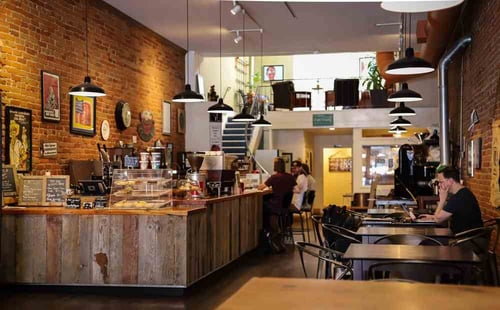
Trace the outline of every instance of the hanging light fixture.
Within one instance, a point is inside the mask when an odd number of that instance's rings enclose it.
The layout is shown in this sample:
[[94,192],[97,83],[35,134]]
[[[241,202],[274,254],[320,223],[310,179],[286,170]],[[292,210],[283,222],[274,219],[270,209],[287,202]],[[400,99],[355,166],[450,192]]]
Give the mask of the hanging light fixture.
[[98,97],[106,96],[105,90],[91,83],[91,79],[89,75],[88,44],[88,0],[85,3],[85,36],[86,58],[86,68],[87,73],[84,79],[84,83],[75,86],[70,89],[69,94],[75,96]]
[[444,1],[384,1],[381,3],[381,7],[386,10],[394,12],[410,13],[425,12],[440,10],[445,9],[456,6],[462,3],[465,0],[446,0]]
[[411,123],[411,122],[403,118],[401,117],[403,116],[397,116],[399,117],[390,123],[391,127],[398,126],[405,127],[413,125]]
[[416,115],[415,111],[414,110],[410,108],[405,106],[404,102],[401,102],[399,107],[396,108],[390,111],[389,115],[392,116],[411,116]]
[[[252,126],[257,127],[269,127],[273,125],[268,121],[264,119],[264,104],[260,102],[260,116],[258,120],[252,123]],[[261,29],[260,37],[261,41],[260,65],[260,68],[262,68],[263,48],[263,30]],[[255,98],[259,104],[259,101],[262,96],[263,95],[256,94]]]
[[390,95],[389,96],[387,100],[390,102],[410,102],[421,101],[423,100],[422,96],[418,93],[408,88],[408,84],[406,82],[402,84],[402,89]]
[[398,134],[405,133],[408,131],[403,127],[399,126],[395,126],[397,127],[394,127],[388,130],[389,134],[390,133]]
[[234,43],[238,44],[242,39],[242,36],[240,35],[238,30],[236,30],[236,37],[234,39]]
[[241,11],[242,11],[242,9],[240,5],[235,2],[237,1],[233,1],[233,6],[230,11],[232,15],[236,15],[237,14]]
[[[243,108],[241,112],[234,117],[233,116],[232,121],[237,122],[252,122],[256,121],[256,118],[247,111],[246,103],[245,103],[243,99]],[[245,17],[246,13],[245,10],[242,10],[243,20],[242,36],[243,46],[243,55],[242,59],[244,60],[245,56]]]
[[[188,83],[186,83],[184,91],[175,95],[172,101],[175,102],[204,102],[204,97],[191,89],[191,85]],[[187,51],[189,54],[189,0],[186,0],[186,21],[187,29],[186,27],[187,47]],[[187,76],[189,76],[189,58],[187,61]],[[189,80],[188,78],[185,79]]]
[[[222,0],[219,0],[219,56],[219,72],[220,84],[219,84],[222,90]],[[234,110],[228,105],[223,102],[223,97],[220,97],[217,103],[218,104],[213,105],[208,108],[208,113],[224,113],[224,114],[233,112]]]
[[[411,46],[411,15],[410,13],[409,24],[409,46],[405,50],[405,57],[399,59],[389,65],[386,71],[387,74],[398,75],[404,75],[423,74],[433,72],[434,70],[430,63],[420,58],[414,56],[414,50]],[[406,42],[406,33],[405,35],[405,44]]]

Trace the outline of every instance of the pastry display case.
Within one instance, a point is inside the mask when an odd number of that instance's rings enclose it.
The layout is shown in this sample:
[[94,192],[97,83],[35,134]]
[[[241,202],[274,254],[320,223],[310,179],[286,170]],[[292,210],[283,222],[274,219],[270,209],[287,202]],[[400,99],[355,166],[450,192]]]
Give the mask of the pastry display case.
[[172,171],[169,169],[146,169],[142,170],[136,169],[114,169],[113,174],[112,184],[109,204],[110,208],[127,209],[156,209],[172,206]]

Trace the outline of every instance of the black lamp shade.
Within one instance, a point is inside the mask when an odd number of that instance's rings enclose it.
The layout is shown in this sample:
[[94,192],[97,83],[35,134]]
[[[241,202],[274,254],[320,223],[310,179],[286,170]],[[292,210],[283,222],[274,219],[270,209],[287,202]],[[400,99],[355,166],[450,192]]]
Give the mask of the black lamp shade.
[[397,134],[400,133],[404,133],[408,131],[403,127],[397,126],[392,128],[387,132],[391,133],[395,133]]
[[401,58],[389,65],[386,71],[387,74],[400,75],[404,75],[423,74],[433,72],[434,70],[430,63],[420,58],[414,56],[414,52],[413,48],[407,48],[405,52],[405,57]]
[[418,93],[414,91],[409,89],[407,83],[403,83],[402,88],[402,89],[390,95],[387,100],[391,102],[412,102],[419,101],[423,100],[422,96]]
[[190,84],[186,84],[185,86],[185,90],[183,92],[179,93],[173,97],[173,102],[204,102],[204,97],[196,92],[195,92],[191,90],[191,86]]
[[238,114],[234,117],[231,119],[235,122],[252,122],[256,121],[256,118],[252,115],[248,113],[247,114],[247,109],[248,108],[244,107],[241,113]]
[[415,111],[412,109],[408,107],[407,108],[403,102],[401,102],[399,107],[396,108],[390,111],[389,115],[394,116],[411,116],[416,115]]
[[261,114],[259,119],[251,124],[252,126],[257,127],[269,127],[273,125],[269,122],[270,121],[265,120],[262,114]]
[[391,127],[398,126],[404,127],[406,126],[410,126],[412,125],[411,122],[405,119],[400,116],[399,117],[390,123]]
[[71,88],[69,94],[75,96],[97,97],[107,96],[106,95],[105,91],[101,88],[91,83],[91,79],[89,76],[85,76],[84,81],[84,83],[75,86]]
[[225,114],[226,113],[230,113],[234,111],[230,106],[224,103],[222,98],[219,98],[218,102],[208,108],[208,113],[221,113]]

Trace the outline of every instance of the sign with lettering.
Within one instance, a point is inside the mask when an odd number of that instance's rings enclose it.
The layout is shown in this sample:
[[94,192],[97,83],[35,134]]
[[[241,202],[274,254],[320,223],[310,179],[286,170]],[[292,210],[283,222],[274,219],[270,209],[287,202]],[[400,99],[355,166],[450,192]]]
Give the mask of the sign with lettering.
[[42,157],[55,157],[57,154],[57,150],[58,146],[57,142],[51,141],[47,141],[42,143],[41,152]]
[[67,199],[66,197],[66,202],[65,206],[66,208],[79,209],[81,204],[81,198],[79,197],[68,197]]
[[330,126],[330,127],[334,125],[333,113],[330,113],[326,114],[313,114],[313,127],[325,127]]
[[67,189],[69,189],[69,176],[46,176],[45,185],[45,195],[44,205],[57,206],[63,206],[65,200],[66,194]]
[[43,204],[44,200],[44,188],[45,176],[22,176],[20,179],[20,183],[19,206],[39,206]]
[[3,166],[2,169],[2,193],[4,197],[12,197],[17,196],[17,184],[16,179],[17,177],[15,169],[11,166]]

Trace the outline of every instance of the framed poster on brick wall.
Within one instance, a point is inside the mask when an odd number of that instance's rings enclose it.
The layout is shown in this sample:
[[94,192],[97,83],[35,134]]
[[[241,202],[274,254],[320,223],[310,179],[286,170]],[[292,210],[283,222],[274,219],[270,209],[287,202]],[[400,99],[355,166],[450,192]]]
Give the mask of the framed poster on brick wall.
[[32,114],[31,110],[11,106],[7,106],[6,109],[5,125],[6,131],[6,138],[5,136],[6,144],[6,162],[14,167],[19,172],[29,172],[32,168],[32,120],[31,118]]
[[41,73],[41,91],[42,113],[42,120],[50,122],[59,122],[61,119],[61,110],[60,87],[60,79],[58,75],[42,70]]

